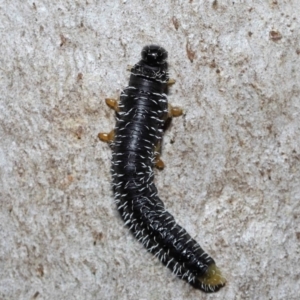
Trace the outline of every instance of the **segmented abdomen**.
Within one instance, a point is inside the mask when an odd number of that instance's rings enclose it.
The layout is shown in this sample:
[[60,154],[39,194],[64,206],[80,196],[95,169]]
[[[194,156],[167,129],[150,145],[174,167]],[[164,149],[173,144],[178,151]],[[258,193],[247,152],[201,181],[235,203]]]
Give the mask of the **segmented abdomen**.
[[[126,88],[121,99],[120,112],[118,117],[113,148],[112,172],[115,197],[119,210],[126,224],[137,238],[149,251],[155,255],[178,276],[194,285],[198,285],[197,277],[205,275],[208,265],[215,263],[190,236],[185,230],[176,223],[172,215],[166,211],[163,203],[157,195],[157,190],[153,182],[153,171],[155,156],[155,145],[161,140],[163,121],[160,117],[166,113],[167,104],[165,95],[152,94],[144,95],[138,89]],[[127,101],[133,104],[124,111]],[[161,109],[160,104],[164,104],[165,109]]]

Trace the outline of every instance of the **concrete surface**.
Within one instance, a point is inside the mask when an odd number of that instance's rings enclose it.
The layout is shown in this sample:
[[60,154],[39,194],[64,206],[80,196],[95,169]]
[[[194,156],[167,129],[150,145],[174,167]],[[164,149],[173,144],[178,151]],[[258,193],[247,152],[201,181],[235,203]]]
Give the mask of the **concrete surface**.
[[[53,1],[0,1],[0,138],[0,200],[0,299],[299,299],[300,273],[300,137],[300,31],[299,1],[138,1]],[[110,148],[97,140],[97,132],[111,130],[114,124],[114,115],[104,103],[104,97],[116,97],[128,81],[127,65],[138,61],[142,47],[150,43],[160,44],[169,51],[170,75],[177,80],[169,95],[170,102],[184,107],[186,115],[173,121],[165,136],[162,156],[166,164],[164,172],[156,171],[156,181],[160,195],[169,210],[176,218],[217,262],[228,280],[228,285],[216,294],[208,295],[194,289],[174,276],[145,250],[127,231],[117,213],[110,188]]]

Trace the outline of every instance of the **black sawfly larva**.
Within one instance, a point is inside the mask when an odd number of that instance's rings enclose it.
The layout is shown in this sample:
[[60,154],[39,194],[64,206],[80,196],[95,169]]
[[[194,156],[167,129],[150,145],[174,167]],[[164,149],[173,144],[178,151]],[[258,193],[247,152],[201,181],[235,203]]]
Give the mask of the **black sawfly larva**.
[[155,45],[149,45],[144,47],[141,53],[142,59],[131,68],[131,74],[128,86],[122,92],[119,101],[110,98],[106,100],[107,105],[114,109],[116,113],[116,127],[109,133],[102,133],[98,135],[101,140],[110,143],[112,150],[112,183],[115,200],[119,211],[125,223],[140,242],[177,276],[193,286],[206,292],[215,292],[225,285],[225,280],[214,261],[188,233],[176,223],[173,216],[167,212],[163,203],[157,195],[157,190],[153,182],[154,174],[153,170],[154,166],[162,169],[164,165],[160,157],[160,148],[164,125],[167,119],[182,115],[182,109],[169,105],[167,99],[167,88],[175,81],[169,79],[167,59],[168,54],[162,47]]

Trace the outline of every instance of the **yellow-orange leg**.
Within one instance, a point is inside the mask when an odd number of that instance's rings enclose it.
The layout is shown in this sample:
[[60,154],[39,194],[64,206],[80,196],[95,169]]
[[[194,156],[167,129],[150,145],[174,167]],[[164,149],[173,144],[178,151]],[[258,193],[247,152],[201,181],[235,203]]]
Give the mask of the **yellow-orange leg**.
[[172,79],[169,79],[167,83],[169,86],[175,84],[176,80],[171,78]]
[[98,137],[101,141],[109,143],[113,142],[115,133],[114,134],[114,130],[113,130],[108,133],[100,133],[99,132]]
[[159,169],[160,170],[164,169],[165,165],[161,158],[160,159],[161,148],[161,144],[159,141],[155,147],[155,167]]
[[155,167],[159,169],[160,170],[164,169],[165,165],[161,158],[160,157],[159,153],[157,156],[156,154],[155,161]]
[[168,118],[177,117],[182,115],[183,113],[183,109],[179,107],[174,106],[174,107],[170,104],[168,104]]
[[106,98],[105,101],[106,103],[109,107],[117,112],[119,112],[118,100],[111,98]]
[[[114,130],[112,130],[108,133],[100,133],[99,132],[98,137],[101,141],[109,143],[113,142],[114,138]],[[118,101],[116,99],[110,98],[106,98],[105,101],[106,103],[109,107],[117,112],[119,111]]]

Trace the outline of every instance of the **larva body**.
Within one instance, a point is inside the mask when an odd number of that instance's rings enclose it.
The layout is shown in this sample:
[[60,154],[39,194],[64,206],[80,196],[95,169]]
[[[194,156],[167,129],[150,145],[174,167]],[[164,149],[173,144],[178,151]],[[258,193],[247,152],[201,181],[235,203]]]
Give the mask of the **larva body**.
[[111,143],[112,149],[112,166],[113,190],[118,209],[125,223],[138,240],[165,265],[179,277],[185,280],[195,287],[207,292],[215,292],[225,285],[225,280],[216,266],[214,261],[186,231],[176,223],[173,216],[165,210],[165,206],[158,196],[156,187],[153,182],[154,174],[153,169],[155,165],[162,166],[162,162],[159,157],[159,151],[165,122],[169,117],[181,115],[180,108],[172,108],[168,103],[166,93],[170,82],[168,74],[167,53],[163,48],[155,45],[143,47],[142,54],[142,60],[132,67],[129,85],[121,94],[119,103],[112,99],[107,99],[107,104],[115,109],[117,117],[116,125],[113,131],[108,134],[99,134],[100,139]]

